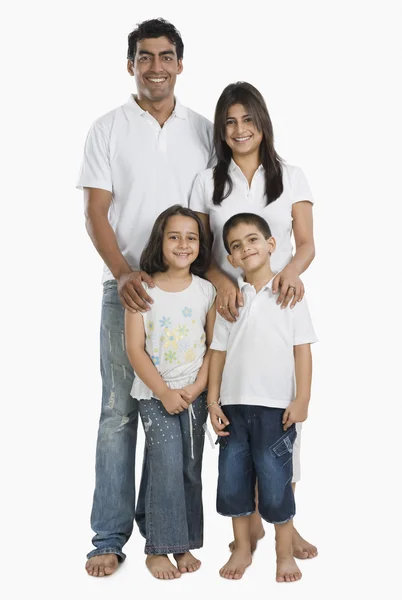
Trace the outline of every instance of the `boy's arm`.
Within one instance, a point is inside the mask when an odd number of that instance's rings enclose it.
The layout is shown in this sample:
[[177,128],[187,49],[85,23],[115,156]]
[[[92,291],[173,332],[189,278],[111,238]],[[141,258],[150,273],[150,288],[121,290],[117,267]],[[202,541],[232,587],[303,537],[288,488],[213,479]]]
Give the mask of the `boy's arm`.
[[283,418],[284,429],[285,431],[294,423],[306,421],[308,414],[308,407],[310,399],[312,375],[312,357],[310,343],[294,346],[295,375],[296,383],[296,397],[287,408],[284,413]]
[[152,391],[162,402],[169,414],[176,411],[180,412],[188,407],[187,402],[174,390],[170,390],[163,379],[145,350],[145,334],[143,318],[141,314],[125,311],[125,329],[126,349],[127,355],[132,366],[138,376]]
[[230,433],[222,431],[229,423],[219,404],[220,391],[223,371],[226,359],[226,351],[212,350],[209,372],[207,404],[210,416],[212,426],[216,434],[220,436],[226,436]]

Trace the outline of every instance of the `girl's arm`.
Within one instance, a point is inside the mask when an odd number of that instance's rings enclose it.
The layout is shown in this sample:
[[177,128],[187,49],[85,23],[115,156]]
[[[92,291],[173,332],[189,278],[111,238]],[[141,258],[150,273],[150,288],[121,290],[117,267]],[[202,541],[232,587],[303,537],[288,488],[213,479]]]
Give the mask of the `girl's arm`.
[[[234,322],[238,316],[238,311],[237,307],[243,305],[243,301],[242,294],[237,285],[233,283],[231,279],[220,269],[212,257],[210,266],[205,276],[215,287],[217,291],[217,310],[228,322]],[[210,228],[210,224],[209,215],[204,213],[196,212],[203,224],[209,247],[211,250],[213,237]]]
[[[293,231],[296,248],[295,254],[287,266],[278,274],[273,283],[272,289],[273,293],[277,293],[280,287],[280,294],[276,303],[283,305],[280,307],[285,308],[293,297],[290,307],[293,308],[298,300],[302,299],[304,295],[304,286],[299,277],[309,266],[314,258],[315,254],[314,238],[313,233],[313,213],[311,201],[301,201],[292,205]],[[292,286],[296,289],[293,296]]]
[[312,360],[310,344],[301,344],[294,347],[295,374],[296,384],[296,397],[291,403],[285,411],[283,417],[284,430],[286,431],[293,423],[302,422],[306,420],[308,415],[308,409],[311,391],[312,369]]
[[213,429],[216,434],[220,436],[226,436],[230,434],[222,430],[230,423],[219,405],[220,391],[223,371],[226,359],[226,352],[217,350],[212,350],[209,372],[207,404]]
[[139,313],[133,313],[125,310],[125,331],[126,349],[127,355],[132,366],[138,376],[145,384],[161,401],[166,409],[170,414],[174,414],[188,408],[188,404],[177,391],[169,389],[147,353],[145,350],[145,334],[143,316]]

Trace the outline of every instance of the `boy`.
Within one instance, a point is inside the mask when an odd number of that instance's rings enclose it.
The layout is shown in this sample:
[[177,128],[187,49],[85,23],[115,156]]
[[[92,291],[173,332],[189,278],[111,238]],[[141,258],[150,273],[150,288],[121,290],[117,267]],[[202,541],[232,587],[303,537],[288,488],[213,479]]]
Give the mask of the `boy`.
[[306,420],[310,395],[312,365],[310,344],[317,341],[305,299],[293,308],[280,309],[272,292],[272,281],[275,276],[270,267],[270,257],[275,248],[275,241],[265,220],[259,216],[248,212],[232,216],[224,225],[223,238],[231,266],[242,268],[245,278],[239,277],[239,286],[245,299],[236,323],[230,323],[217,314],[213,339],[207,401],[212,425],[219,438],[220,446],[217,509],[220,514],[232,517],[235,545],[231,558],[219,572],[224,578],[240,579],[252,560],[249,523],[250,515],[255,511],[254,490],[258,480],[258,507],[262,518],[275,525],[277,565],[276,581],[289,582],[301,579],[301,573],[292,555],[292,519],[295,514],[295,505],[292,487],[292,451],[296,436],[295,423]]

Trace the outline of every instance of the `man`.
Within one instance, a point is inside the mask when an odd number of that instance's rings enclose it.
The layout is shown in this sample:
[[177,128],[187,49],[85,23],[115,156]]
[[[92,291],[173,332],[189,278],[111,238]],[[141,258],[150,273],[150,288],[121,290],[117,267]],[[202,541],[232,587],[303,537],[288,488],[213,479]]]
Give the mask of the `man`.
[[102,407],[99,426],[96,456],[96,478],[91,525],[96,534],[93,539],[94,549],[88,555],[86,570],[92,576],[111,575],[125,556],[122,549],[131,535],[135,511],[135,452],[138,416],[137,402],[130,395],[134,374],[126,355],[124,336],[124,309],[146,311],[151,300],[142,285],[142,280],[153,286],[152,277],[139,270],[139,260],[155,219],[165,208],[178,203],[187,206],[193,181],[197,173],[207,167],[212,155],[212,124],[206,119],[181,105],[174,96],[176,79],[183,69],[183,43],[180,35],[173,25],[162,19],[154,19],[139,24],[129,36],[127,70],[136,80],[137,96],[131,96],[126,104],[101,117],[92,125],[86,141],[83,163],[77,187],[84,190],[85,217],[87,230],[96,249],[105,263],[103,278],[104,288],[101,321],[101,340]]

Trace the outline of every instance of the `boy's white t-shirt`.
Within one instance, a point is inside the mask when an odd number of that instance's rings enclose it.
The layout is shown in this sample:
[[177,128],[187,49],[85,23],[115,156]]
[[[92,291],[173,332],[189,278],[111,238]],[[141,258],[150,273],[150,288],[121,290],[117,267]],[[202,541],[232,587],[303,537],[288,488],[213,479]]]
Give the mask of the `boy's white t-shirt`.
[[[149,311],[142,313],[146,338],[145,349],[160,374],[169,388],[174,389],[179,389],[194,382],[202,365],[206,349],[206,336],[205,331],[206,317],[215,300],[216,292],[214,287],[210,282],[192,274],[192,282],[185,290],[178,292],[167,292],[157,287],[152,288],[143,283],[147,292],[154,301]],[[157,397],[136,374],[130,395],[139,400]]]
[[239,288],[243,292],[244,306],[239,309],[239,317],[235,323],[226,322],[217,312],[211,349],[226,352],[226,360],[221,383],[220,400],[222,405],[241,404],[264,406],[284,409],[295,399],[295,380],[293,346],[317,342],[305,297],[291,310],[289,306],[282,310],[276,303],[278,295],[272,292],[272,278],[257,294],[254,287],[239,277],[238,282]]

